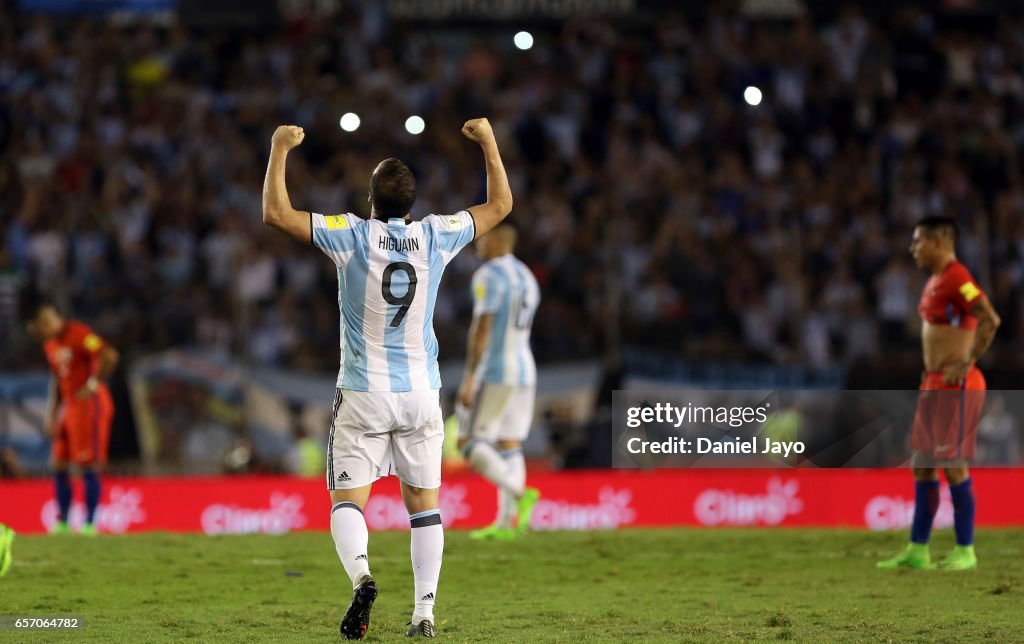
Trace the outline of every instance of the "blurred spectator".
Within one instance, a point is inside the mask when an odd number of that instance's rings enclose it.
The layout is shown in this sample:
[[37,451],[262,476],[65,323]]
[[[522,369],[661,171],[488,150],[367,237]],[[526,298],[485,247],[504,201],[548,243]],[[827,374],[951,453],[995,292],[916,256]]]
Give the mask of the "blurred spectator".
[[0,479],[8,478],[6,479],[23,478],[27,476],[27,470],[20,464],[17,452],[11,446],[5,446],[0,451]]
[[256,473],[260,468],[250,441],[246,438],[236,437],[230,449],[223,454],[222,463],[223,473],[228,474],[239,474]]
[[1019,422],[1007,408],[1005,396],[1016,392],[996,393],[994,392],[987,404],[985,416],[981,420],[978,428],[979,448],[979,458],[985,459],[987,464],[1012,466],[1020,463],[1022,447]]
[[[553,469],[568,469],[592,465],[591,443],[587,439],[592,433],[575,417],[571,403],[566,400],[553,403],[541,413],[541,419],[549,440],[548,449],[550,464]],[[603,445],[597,452],[602,453],[606,451]]]
[[230,429],[219,423],[214,421],[205,414],[197,422],[191,423],[182,443],[180,458],[181,465],[193,472],[210,474],[218,472],[225,455],[232,448],[234,437]]
[[322,476],[325,472],[327,455],[321,441],[310,436],[303,423],[301,406],[295,405],[289,409],[292,436],[293,440],[284,460],[285,470],[292,474],[304,477],[315,477]]
[[[998,29],[982,33],[911,6],[876,21],[851,4],[834,21],[756,22],[716,4],[702,26],[668,14],[652,29],[637,19],[569,21],[557,32],[540,30],[530,52],[456,30],[442,38],[386,17],[386,3],[336,3],[337,16],[288,24],[257,39],[238,33],[15,14],[0,27],[0,298],[0,337],[3,367],[24,365],[38,356],[12,342],[10,291],[17,278],[41,286],[131,351],[194,343],[266,364],[332,371],[338,364],[335,269],[326,258],[262,230],[260,192],[270,133],[282,121],[302,124],[308,137],[288,166],[294,205],[327,213],[351,211],[365,217],[368,176],[379,159],[393,155],[408,161],[420,181],[414,216],[452,211],[483,199],[480,154],[457,135],[462,120],[486,113],[495,123],[515,192],[521,256],[538,275],[546,295],[533,329],[540,361],[598,355],[604,347],[611,311],[619,311],[622,341],[678,354],[825,365],[874,360],[909,345],[907,327],[924,277],[905,258],[913,221],[927,214],[952,214],[962,225],[962,256],[1006,320],[996,345],[1019,349],[1024,327],[1024,202],[1018,159],[1024,142],[1024,18],[1000,15]],[[443,358],[461,356],[471,308],[467,283],[477,262],[467,251],[448,268],[435,319]],[[427,130],[415,138],[399,127],[410,111],[424,115]],[[356,133],[341,132],[337,119],[351,109],[363,119]],[[742,100],[745,86],[758,85],[764,100],[754,108]],[[995,348],[993,360],[1014,354]]]

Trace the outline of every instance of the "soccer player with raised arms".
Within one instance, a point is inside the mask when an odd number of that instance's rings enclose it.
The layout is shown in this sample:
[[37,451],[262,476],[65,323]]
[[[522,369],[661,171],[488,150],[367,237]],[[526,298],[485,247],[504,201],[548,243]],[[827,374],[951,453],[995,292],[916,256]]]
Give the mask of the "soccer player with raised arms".
[[915,503],[909,544],[901,553],[876,565],[882,569],[932,567],[928,545],[932,524],[939,505],[939,468],[944,470],[953,503],[956,545],[950,555],[938,563],[939,568],[950,570],[974,569],[977,565],[973,542],[975,501],[968,465],[975,454],[977,429],[984,401],[985,379],[975,363],[990,345],[1000,324],[1000,319],[987,297],[954,252],[958,229],[953,219],[931,215],[921,220],[915,228],[910,249],[917,265],[931,274],[923,290],[917,309],[922,322],[922,344],[925,369],[911,436],[912,465],[915,479]]
[[476,242],[477,253],[485,262],[474,274],[472,282],[474,309],[469,335],[465,373],[458,395],[460,407],[460,445],[474,469],[498,487],[498,516],[491,526],[471,533],[471,537],[508,540],[527,529],[531,513],[539,497],[537,489],[526,487],[526,470],[521,447],[529,431],[533,415],[536,384],[536,366],[530,346],[530,334],[533,318],[540,301],[540,290],[530,269],[513,255],[517,233],[509,223],[503,223]]
[[298,126],[281,126],[274,131],[263,197],[263,222],[302,242],[314,244],[336,262],[341,314],[341,366],[329,439],[327,483],[331,499],[331,530],[339,558],[353,584],[353,598],[340,624],[342,638],[363,639],[378,589],[370,571],[367,549],[368,531],[362,512],[375,479],[396,473],[411,521],[411,553],[414,578],[414,608],[407,636],[435,637],[433,612],[443,551],[443,528],[438,504],[444,424],[439,403],[440,376],[437,361],[438,348],[432,322],[438,287],[445,266],[461,249],[502,221],[512,210],[512,195],[495,138],[487,118],[466,121],[461,133],[482,147],[487,175],[487,202],[448,216],[431,215],[412,223],[409,214],[416,196],[415,180],[407,165],[394,158],[379,163],[370,180],[371,220],[363,220],[351,214],[326,216],[292,209],[284,181],[287,152],[301,143],[305,132]]
[[119,360],[119,352],[81,321],[65,319],[51,302],[31,295],[26,301],[22,311],[28,332],[40,339],[52,374],[45,426],[46,434],[53,437],[52,456],[58,515],[53,534],[66,534],[70,532],[68,520],[72,499],[69,465],[76,465],[82,473],[86,511],[85,521],[80,530],[82,535],[95,536],[97,532],[95,521],[101,493],[100,473],[106,462],[114,407],[111,395],[105,382],[112,374]]

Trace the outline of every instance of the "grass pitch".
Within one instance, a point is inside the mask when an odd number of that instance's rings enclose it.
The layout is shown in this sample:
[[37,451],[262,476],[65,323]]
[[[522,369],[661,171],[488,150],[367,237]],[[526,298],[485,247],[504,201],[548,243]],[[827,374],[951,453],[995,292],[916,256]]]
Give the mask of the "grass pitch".
[[[979,531],[979,570],[962,573],[931,571],[876,571],[873,563],[902,547],[906,535],[833,530],[675,530],[574,533],[534,533],[514,543],[480,543],[469,540],[465,532],[448,531],[436,616],[440,639],[459,642],[730,641],[1024,641],[1024,531]],[[0,640],[130,642],[200,641],[211,642],[337,642],[338,624],[351,590],[327,533],[304,533],[279,536],[214,537],[160,534],[114,537],[19,537],[14,546],[15,563],[8,577],[0,579],[0,615],[77,615],[85,618],[86,630],[63,633],[1,632]],[[400,642],[413,604],[407,533],[373,533],[370,542],[370,562],[380,588],[366,642]],[[932,547],[933,559],[952,547],[952,537],[947,529],[936,534]]]

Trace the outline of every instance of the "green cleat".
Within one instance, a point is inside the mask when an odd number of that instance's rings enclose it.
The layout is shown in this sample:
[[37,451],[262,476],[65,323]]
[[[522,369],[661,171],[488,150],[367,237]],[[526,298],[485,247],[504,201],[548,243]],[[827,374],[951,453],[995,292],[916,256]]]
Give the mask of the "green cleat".
[[957,545],[946,558],[937,563],[937,568],[944,570],[951,571],[970,570],[977,568],[977,559],[973,545],[965,546]]
[[50,534],[55,536],[70,535],[71,533],[70,527],[66,521],[57,521],[51,530]]
[[10,568],[13,560],[12,549],[15,533],[16,532],[0,523],[0,577],[6,575]]
[[880,569],[896,569],[900,568],[921,569],[929,569],[934,567],[931,563],[929,550],[927,544],[919,544],[911,542],[906,547],[901,553],[889,559],[883,561],[877,562],[876,567]]
[[540,498],[540,492],[535,488],[529,487],[524,490],[523,496],[517,501],[518,519],[517,530],[519,534],[525,533],[528,529],[531,516],[536,505]]
[[512,528],[506,527],[493,523],[486,527],[482,527],[469,533],[469,538],[478,541],[484,541],[490,539],[497,541],[509,541],[515,538],[515,533]]
[[514,540],[518,535],[513,529],[495,524],[493,524],[484,528],[472,531],[469,534],[470,538],[476,540],[485,540],[508,541]]
[[495,534],[493,538],[498,541],[513,541],[518,538],[519,534],[515,529],[509,528],[503,528]]
[[92,537],[96,537],[98,533],[97,529],[94,524],[87,523],[83,524],[78,534],[82,536]]

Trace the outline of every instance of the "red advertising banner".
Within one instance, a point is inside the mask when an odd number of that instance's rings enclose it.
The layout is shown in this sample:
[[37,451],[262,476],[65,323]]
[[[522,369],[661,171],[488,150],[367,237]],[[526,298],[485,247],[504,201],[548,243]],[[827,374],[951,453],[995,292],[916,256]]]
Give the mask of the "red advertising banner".
[[[543,491],[531,524],[535,530],[587,530],[639,526],[836,526],[882,530],[908,527],[913,511],[913,487],[907,470],[703,470],[598,470],[531,474],[530,483]],[[329,500],[323,481],[282,477],[223,477],[215,478],[107,478],[97,521],[101,533],[143,532],[153,530],[215,534],[279,533],[297,530],[329,530]],[[981,469],[974,471],[978,526],[1024,526],[1024,469]],[[0,482],[0,521],[25,534],[45,532],[54,523],[56,511],[51,484],[44,480]],[[497,509],[494,488],[478,476],[467,474],[447,477],[439,499],[444,523],[453,528],[474,528],[490,523]],[[379,480],[364,511],[370,530],[407,529],[408,519],[395,477]],[[945,485],[936,526],[952,525],[952,509]],[[78,489],[70,522],[80,524],[84,513]]]

